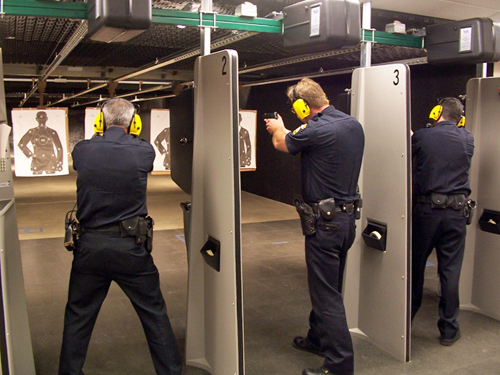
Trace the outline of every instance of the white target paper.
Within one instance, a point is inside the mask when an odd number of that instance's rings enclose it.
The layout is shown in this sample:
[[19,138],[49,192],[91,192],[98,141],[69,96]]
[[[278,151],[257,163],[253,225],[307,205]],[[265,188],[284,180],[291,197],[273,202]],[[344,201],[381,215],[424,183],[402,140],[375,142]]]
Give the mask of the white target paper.
[[170,138],[170,111],[166,109],[151,109],[151,141],[156,153],[153,170],[155,172],[161,172],[170,171],[171,167],[170,160],[171,155]]
[[68,134],[67,109],[34,109],[12,110],[12,116],[14,149],[15,171],[16,176],[25,177],[32,177],[66,175],[68,174]]

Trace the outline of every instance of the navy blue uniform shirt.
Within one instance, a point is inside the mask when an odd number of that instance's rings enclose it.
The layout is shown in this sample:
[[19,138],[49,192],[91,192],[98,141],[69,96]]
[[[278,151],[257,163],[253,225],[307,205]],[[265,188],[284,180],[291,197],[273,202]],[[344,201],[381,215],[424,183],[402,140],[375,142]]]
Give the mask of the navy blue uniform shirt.
[[357,187],[364,148],[364,134],[361,124],[354,118],[336,109],[332,106],[328,106],[321,112],[313,116],[311,120],[286,135],[286,143],[289,153],[293,155],[301,153],[302,196],[305,202],[314,203],[324,199],[333,197],[338,203],[351,202],[358,199]]
[[458,127],[453,121],[443,121],[430,128],[424,128],[416,131],[412,137],[412,154],[416,162],[414,192],[416,196],[425,196],[433,193],[452,194],[464,194],[468,196],[471,191],[469,183],[469,170],[474,149],[474,140],[472,134],[463,127]]
[[78,172],[77,185],[77,201],[78,205],[77,218],[84,227],[93,228],[114,224],[121,220],[136,216],[147,216],[146,198],[147,182],[148,173],[152,171],[155,154],[154,150],[150,143],[125,133],[122,128],[110,127],[103,135],[89,140],[84,140],[75,145],[72,153],[74,169]]

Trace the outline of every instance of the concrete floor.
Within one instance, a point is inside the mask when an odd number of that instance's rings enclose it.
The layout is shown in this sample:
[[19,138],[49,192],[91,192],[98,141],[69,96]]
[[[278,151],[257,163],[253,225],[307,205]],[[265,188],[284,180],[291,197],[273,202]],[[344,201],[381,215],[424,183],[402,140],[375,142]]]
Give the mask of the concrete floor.
[[[300,374],[303,368],[321,366],[321,358],[308,353],[298,351],[291,346],[292,337],[307,333],[310,304],[307,289],[302,236],[300,232],[300,225],[293,207],[242,192],[243,263],[246,375]],[[29,178],[14,178],[14,186],[27,302],[37,375],[51,375],[56,373],[62,333],[63,319],[72,255],[63,248],[64,216],[73,207],[75,200],[75,173],[68,176]],[[438,332],[436,327],[438,298],[435,259],[430,259],[427,275],[423,306],[412,324],[412,361],[404,363],[383,352],[361,335],[353,334],[356,375],[398,374],[431,375],[443,374],[468,375],[500,374],[500,322],[470,311],[461,311],[459,319],[463,337],[452,347],[441,346],[438,341]],[[171,180],[168,175],[154,175],[149,178],[148,207],[156,223],[154,258],[160,273],[162,289],[175,333],[182,351],[185,340],[187,286],[187,271],[186,250],[183,235],[183,214],[179,204],[190,199]],[[142,329],[133,308],[119,288],[113,285],[101,310],[93,335],[84,371],[88,375],[155,374]],[[205,371],[190,366],[185,368],[184,375],[203,375]]]

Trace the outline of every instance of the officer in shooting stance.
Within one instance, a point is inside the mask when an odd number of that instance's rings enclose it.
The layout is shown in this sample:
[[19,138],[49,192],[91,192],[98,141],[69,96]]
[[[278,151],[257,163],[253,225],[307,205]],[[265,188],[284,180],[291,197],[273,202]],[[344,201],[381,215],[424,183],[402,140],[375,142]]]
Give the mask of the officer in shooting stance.
[[151,144],[132,135],[136,133],[135,110],[133,103],[117,98],[108,100],[102,107],[103,135],[79,142],[72,152],[74,168],[77,172],[77,218],[80,226],[71,271],[68,300],[65,313],[63,340],[60,359],[59,375],[81,375],[92,331],[100,309],[112,281],[116,282],[129,298],[142,323],[157,375],[180,375],[182,367],[181,358],[166,310],[165,302],[160,289],[159,274],[151,256],[152,220],[147,216],[146,193],[148,173],[152,171],[155,152]]
[[427,127],[416,131],[412,137],[412,151],[415,165],[414,184],[414,199],[412,223],[412,320],[421,306],[426,262],[432,250],[436,249],[441,290],[438,326],[440,333],[440,344],[448,346],[452,345],[461,337],[457,319],[459,312],[459,280],[464,253],[467,221],[471,219],[472,204],[468,197],[471,191],[469,183],[469,171],[474,148],[474,140],[472,134],[463,127],[464,117],[464,109],[462,104],[457,98],[444,98],[431,112],[430,116],[432,121]]
[[319,368],[308,368],[303,371],[303,375],[337,374],[348,375],[354,373],[354,360],[352,342],[347,325],[342,295],[342,279],[347,253],[355,238],[355,216],[360,198],[357,189],[358,180],[364,148],[364,133],[361,125],[357,120],[330,105],[324,92],[320,85],[311,79],[304,78],[295,85],[288,88],[287,95],[293,106],[293,111],[303,124],[294,131],[287,130],[281,117],[265,119],[267,131],[271,134],[274,147],[278,150],[295,155],[300,153],[301,157],[302,194],[303,202],[295,201],[300,216],[305,238],[305,250],[309,289],[312,305],[312,310],[309,317],[310,329],[306,337],[297,336],[293,341],[293,346],[298,349],[310,352],[324,357],[324,364]]

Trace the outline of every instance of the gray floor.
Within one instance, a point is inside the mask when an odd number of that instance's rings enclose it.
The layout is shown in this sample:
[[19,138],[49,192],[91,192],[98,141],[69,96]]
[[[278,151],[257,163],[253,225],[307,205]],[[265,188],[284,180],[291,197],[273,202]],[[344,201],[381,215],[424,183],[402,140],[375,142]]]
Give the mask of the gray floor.
[[[307,333],[307,319],[310,306],[307,289],[302,237],[293,208],[247,194],[242,194],[244,302],[246,375],[279,374],[300,374],[303,368],[321,366],[321,357],[295,350],[291,345],[293,336]],[[62,247],[63,213],[74,205],[74,176],[64,178],[14,179],[26,293],[36,368],[39,375],[56,374],[62,332],[63,316],[72,255]],[[430,257],[423,306],[413,323],[412,360],[408,363],[401,362],[377,348],[362,336],[353,333],[356,375],[392,374],[500,374],[500,322],[469,311],[460,311],[462,338],[453,347],[443,347],[438,343],[437,318],[437,284],[435,258]],[[162,287],[168,310],[180,347],[184,348],[187,287],[187,266],[182,224],[182,214],[179,203],[188,197],[172,185],[168,176],[152,176],[148,201],[160,226],[155,235],[154,259],[160,271]],[[155,374],[153,368],[142,329],[134,310],[121,290],[113,285],[100,313],[94,332],[84,370],[87,375]],[[207,373],[193,367],[185,367],[185,375],[201,375]]]

